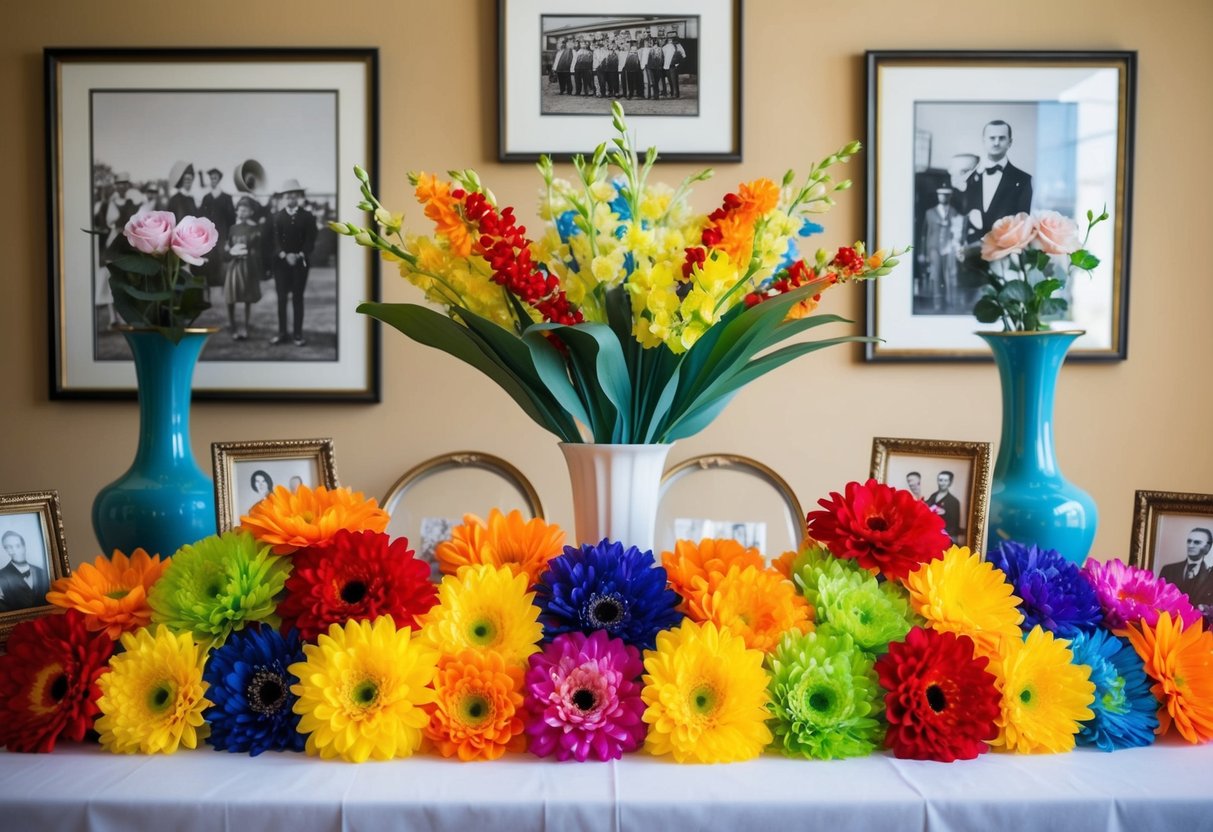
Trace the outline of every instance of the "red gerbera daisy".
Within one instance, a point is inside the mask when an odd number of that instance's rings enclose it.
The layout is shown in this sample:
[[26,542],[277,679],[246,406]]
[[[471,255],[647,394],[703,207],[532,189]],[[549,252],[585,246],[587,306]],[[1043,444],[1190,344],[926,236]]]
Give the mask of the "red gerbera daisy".
[[851,482],[847,485],[845,497],[835,491],[818,503],[825,509],[807,514],[809,536],[824,544],[835,557],[855,559],[864,567],[894,579],[903,579],[921,564],[939,558],[953,543],[944,530],[944,519],[910,493],[869,479],[866,483]]
[[17,752],[51,752],[59,738],[81,742],[100,713],[97,701],[100,692],[96,681],[106,670],[115,644],[104,631],[89,632],[84,614],[72,609],[61,615],[48,615],[18,623],[7,641],[7,654],[0,657],[0,745]]
[[369,531],[354,532],[339,530],[327,544],[297,551],[293,556],[293,570],[285,585],[286,595],[278,607],[284,631],[294,626],[305,640],[312,640],[334,623],[343,624],[350,620],[372,620],[381,615],[391,615],[398,627],[419,627],[418,619],[437,601],[436,586],[429,581],[430,565],[417,559],[406,538],[402,537],[390,542],[387,534]]
[[898,758],[951,762],[958,759],[972,759],[989,749],[987,743],[999,735],[996,720],[1000,713],[1000,696],[994,675],[986,671],[988,658],[974,656],[973,641],[967,636],[915,627],[907,635],[905,641],[892,643],[875,664],[880,684],[886,691],[886,715],[889,726],[885,742]]

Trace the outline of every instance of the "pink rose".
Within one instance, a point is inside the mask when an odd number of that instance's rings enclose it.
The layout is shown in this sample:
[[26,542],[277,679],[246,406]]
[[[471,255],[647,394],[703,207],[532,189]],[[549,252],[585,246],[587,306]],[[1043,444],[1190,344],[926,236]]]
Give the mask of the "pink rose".
[[1012,216],[1006,216],[996,221],[989,232],[982,238],[981,255],[984,260],[991,262],[1015,253],[1022,252],[1036,236],[1036,221],[1027,213],[1022,212]]
[[218,240],[218,232],[211,219],[185,216],[177,226],[172,235],[171,248],[183,261],[196,266],[201,265],[205,262],[204,256],[214,248]]
[[130,218],[123,229],[123,233],[130,245],[138,251],[148,254],[158,255],[166,253],[169,249],[175,225],[175,217],[173,213],[165,211],[151,211],[141,210]]
[[1032,214],[1037,226],[1037,247],[1049,255],[1070,255],[1081,247],[1078,226],[1073,220],[1055,211],[1042,211]]

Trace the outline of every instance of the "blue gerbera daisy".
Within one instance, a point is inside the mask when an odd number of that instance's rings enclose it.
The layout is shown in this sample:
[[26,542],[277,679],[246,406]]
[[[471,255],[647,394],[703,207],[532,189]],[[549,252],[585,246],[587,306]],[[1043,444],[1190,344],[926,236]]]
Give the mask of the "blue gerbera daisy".
[[1074,655],[1074,663],[1091,666],[1091,680],[1096,686],[1095,699],[1091,706],[1095,718],[1083,724],[1077,738],[1079,745],[1093,745],[1105,751],[1150,745],[1154,740],[1159,703],[1150,691],[1150,681],[1145,673],[1142,660],[1128,642],[1100,628],[1090,633],[1079,633],[1071,640],[1070,647]]
[[988,560],[1005,574],[1022,601],[1020,608],[1024,616],[1021,628],[1028,633],[1036,624],[1062,637],[1072,637],[1078,632],[1095,630],[1103,619],[1097,593],[1078,566],[1066,560],[1057,551],[1022,545],[1013,541],[1004,541],[988,555]]
[[600,629],[640,649],[653,649],[657,632],[678,625],[684,615],[676,609],[681,597],[668,587],[666,570],[656,565],[653,553],[604,539],[598,545],[566,546],[562,555],[552,559],[536,585],[536,603],[540,608],[546,641],[566,632],[579,631],[588,634]]
[[210,686],[205,696],[214,704],[202,714],[212,728],[207,742],[217,749],[249,754],[254,757],[267,750],[304,751],[306,738],[296,730],[300,716],[292,711],[297,696],[289,689],[300,681],[286,670],[291,663],[303,661],[302,645],[297,632],[292,630],[285,636],[266,625],[233,634],[223,646],[213,652],[206,663],[203,676]]

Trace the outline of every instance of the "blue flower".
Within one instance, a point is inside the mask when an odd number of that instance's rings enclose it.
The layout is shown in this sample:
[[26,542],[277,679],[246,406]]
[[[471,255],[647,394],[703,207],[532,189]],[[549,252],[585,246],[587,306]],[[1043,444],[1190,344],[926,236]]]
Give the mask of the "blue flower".
[[1024,616],[1022,627],[1026,633],[1037,625],[1062,637],[1070,637],[1081,631],[1092,631],[1102,622],[1102,613],[1097,594],[1089,581],[1076,564],[1070,563],[1054,550],[1045,550],[1005,540],[986,557],[993,565],[1004,572],[1021,600],[1020,608]]
[[1079,633],[1071,640],[1070,647],[1074,655],[1074,663],[1091,666],[1091,679],[1096,686],[1095,699],[1091,706],[1095,718],[1083,724],[1077,738],[1078,744],[1093,746],[1105,751],[1150,745],[1155,740],[1155,730],[1158,726],[1157,712],[1159,704],[1150,691],[1150,682],[1144,671],[1143,662],[1129,643],[1100,628],[1090,633]]
[[799,237],[808,237],[825,231],[823,226],[807,219],[804,219],[798,233]]
[[217,749],[249,754],[254,757],[267,750],[304,751],[306,738],[296,730],[300,717],[292,711],[297,697],[289,688],[300,681],[286,670],[289,664],[304,660],[300,638],[294,629],[285,636],[267,626],[260,626],[233,634],[224,645],[212,653],[205,666],[203,677],[210,686],[205,696],[214,704],[202,714],[212,728],[207,742]]
[[556,218],[555,225],[562,243],[567,243],[569,239],[577,234],[581,233],[581,228],[576,224],[577,212],[573,210],[569,210],[562,213]]
[[617,215],[622,223],[632,219],[631,208],[622,190],[625,183],[618,181],[611,182],[616,191],[615,197],[608,203],[613,213]]
[[[788,270],[801,257],[795,236],[788,239],[787,246],[779,262],[775,268],[773,274],[777,275]],[[797,236],[804,238],[823,232],[824,227],[805,218],[797,232]]]
[[544,626],[546,641],[562,633],[577,631],[589,634],[599,629],[640,649],[653,649],[657,632],[678,625],[684,616],[676,608],[681,601],[680,595],[667,587],[667,570],[656,565],[653,554],[604,539],[598,545],[566,546],[563,554],[551,560],[535,587],[537,605],[541,608],[540,620]]

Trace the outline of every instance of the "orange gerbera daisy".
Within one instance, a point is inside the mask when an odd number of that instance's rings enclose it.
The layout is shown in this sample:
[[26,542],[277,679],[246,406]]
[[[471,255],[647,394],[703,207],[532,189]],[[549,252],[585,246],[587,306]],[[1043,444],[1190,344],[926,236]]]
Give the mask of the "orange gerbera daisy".
[[494,508],[490,511],[487,523],[475,514],[465,514],[463,524],[452,529],[452,538],[438,545],[434,553],[443,574],[456,574],[460,566],[483,564],[509,568],[513,574],[526,574],[529,584],[534,583],[545,569],[548,561],[563,552],[565,533],[558,525],[545,523],[541,518],[525,519],[520,511],[514,510],[507,515]]
[[468,650],[440,660],[438,672],[432,684],[436,695],[436,702],[428,707],[431,717],[424,734],[444,757],[456,756],[462,761],[498,759],[508,751],[522,751],[525,747],[522,686],[525,669],[516,663],[508,663],[497,651]]
[[1163,611],[1153,627],[1141,620],[1139,624],[1129,623],[1126,635],[1143,662],[1146,675],[1157,681],[1150,690],[1160,702],[1158,735],[1164,734],[1173,723],[1183,738],[1192,743],[1204,742],[1213,739],[1213,633],[1206,630],[1200,619],[1185,628],[1181,619]]
[[765,562],[760,552],[755,548],[746,548],[735,540],[705,538],[697,543],[689,540],[676,541],[673,551],[664,552],[661,557],[661,564],[666,570],[670,586],[684,598],[706,591],[708,582],[715,576],[717,580],[735,566],[743,568],[750,566],[765,568]]
[[776,571],[788,580],[792,580],[792,565],[799,553],[793,549],[785,552],[771,562],[771,568]]
[[760,178],[748,183],[739,184],[738,195],[743,203],[743,207],[738,211],[745,214],[753,221],[763,215],[772,211],[778,204],[780,189],[776,183],[767,178]]
[[419,173],[414,195],[424,207],[425,216],[435,223],[437,232],[448,240],[451,253],[459,258],[465,258],[471,253],[473,241],[469,235],[466,222],[455,208],[456,201],[451,195],[451,183],[439,180],[434,175],[427,173]]
[[241,517],[241,528],[251,533],[259,542],[270,544],[274,554],[290,554],[305,547],[327,543],[339,530],[384,532],[390,516],[378,506],[377,501],[347,488],[328,489],[323,486],[312,489],[302,484],[294,493],[279,484],[271,494],[253,507],[248,515]]
[[742,637],[747,647],[767,652],[775,648],[786,631],[794,630],[802,634],[812,629],[812,608],[806,599],[796,591],[793,584],[777,572],[750,565],[745,567],[732,566],[723,576],[699,584],[704,589],[684,598],[684,610],[689,617],[698,623],[711,622]]
[[104,631],[115,641],[125,632],[132,632],[151,623],[151,609],[148,602],[148,591],[159,578],[167,565],[158,555],[150,556],[141,548],[136,548],[130,557],[115,549],[111,558],[99,555],[92,564],[83,563],[72,576],[55,580],[47,597],[49,603],[68,609],[75,609],[85,614],[85,625],[91,631]]

